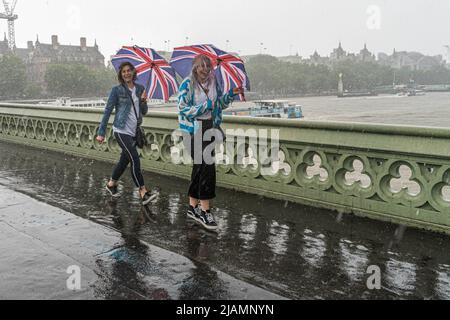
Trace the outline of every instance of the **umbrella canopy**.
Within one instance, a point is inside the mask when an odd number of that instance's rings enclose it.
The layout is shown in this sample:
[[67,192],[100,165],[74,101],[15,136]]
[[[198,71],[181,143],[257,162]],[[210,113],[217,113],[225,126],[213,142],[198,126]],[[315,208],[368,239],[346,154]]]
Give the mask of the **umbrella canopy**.
[[171,96],[177,92],[178,88],[175,72],[168,62],[151,48],[143,48],[135,46],[131,47],[125,46],[120,49],[116,55],[112,57],[112,62],[117,72],[122,63],[129,62],[136,68],[137,74],[137,82],[145,87],[149,99],[160,99],[167,102]]
[[[197,55],[206,55],[211,59],[215,73],[216,79],[224,92],[226,92],[232,89],[241,87],[250,90],[250,83],[245,70],[244,62],[238,57],[219,49],[212,45],[196,45],[192,46],[188,46],[175,48],[171,59],[171,65],[181,77],[185,78],[189,76],[192,70],[192,62]],[[241,100],[245,100],[245,96],[243,94],[238,98]]]

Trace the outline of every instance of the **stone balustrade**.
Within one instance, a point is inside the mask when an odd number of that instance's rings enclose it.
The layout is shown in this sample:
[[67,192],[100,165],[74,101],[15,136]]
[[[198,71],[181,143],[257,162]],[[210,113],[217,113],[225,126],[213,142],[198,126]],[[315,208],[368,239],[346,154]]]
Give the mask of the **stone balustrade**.
[[[218,165],[218,184],[224,187],[269,197],[337,211],[441,232],[450,233],[450,129],[347,123],[319,122],[241,117],[225,117],[224,129],[228,132],[227,147],[219,146],[216,153]],[[111,132],[112,116],[106,143],[101,145],[95,140],[96,134],[103,110],[87,108],[62,108],[12,104],[0,104],[0,140],[32,146],[110,162],[117,161],[120,149]],[[141,151],[142,169],[162,174],[189,179],[190,169],[186,156],[180,160],[183,151],[172,137],[177,125],[177,115],[172,113],[151,112],[145,117],[143,125],[150,144]],[[252,135],[259,136],[268,129],[269,145],[272,132],[279,130],[279,150],[276,155],[269,151],[261,152],[261,146],[252,143]],[[242,161],[235,161],[239,150],[244,150],[245,156]],[[262,157],[266,153],[270,156],[271,162]]]

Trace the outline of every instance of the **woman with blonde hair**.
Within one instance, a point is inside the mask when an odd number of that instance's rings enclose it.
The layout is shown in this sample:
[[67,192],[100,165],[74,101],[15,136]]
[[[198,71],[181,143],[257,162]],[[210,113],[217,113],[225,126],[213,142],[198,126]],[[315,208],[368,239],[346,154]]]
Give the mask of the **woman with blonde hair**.
[[221,89],[215,78],[214,71],[211,59],[205,55],[199,55],[194,59],[191,75],[184,80],[180,86],[178,102],[180,128],[184,135],[184,142],[194,162],[189,189],[189,207],[187,216],[202,224],[207,230],[217,230],[217,224],[212,214],[210,201],[216,197],[216,169],[214,161],[210,161],[205,153],[205,149],[212,143],[210,139],[205,139],[205,134],[215,130],[211,135],[217,138],[221,134],[220,125],[222,121],[222,110],[226,109],[233,101],[235,96],[243,93],[243,88],[235,88],[223,94]]

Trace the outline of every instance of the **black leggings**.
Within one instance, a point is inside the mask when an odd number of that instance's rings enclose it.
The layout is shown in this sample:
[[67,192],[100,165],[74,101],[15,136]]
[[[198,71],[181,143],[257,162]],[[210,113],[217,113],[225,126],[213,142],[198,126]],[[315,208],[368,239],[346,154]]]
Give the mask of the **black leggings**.
[[121,156],[119,161],[113,171],[112,180],[118,181],[125,171],[131,161],[131,175],[134,182],[136,186],[140,188],[145,186],[143,176],[141,171],[139,155],[136,146],[136,142],[134,137],[127,135],[119,133],[113,133],[118,143],[122,150]]
[[[208,141],[204,141],[203,137],[205,132],[213,127],[212,121],[208,120],[202,122],[202,130],[198,130],[197,135],[201,134],[202,148],[202,164],[195,164],[195,160],[194,162],[191,178],[191,182],[189,188],[189,197],[200,200],[213,200],[216,196],[216,168],[215,163],[210,164],[206,164],[203,158],[203,153],[205,149],[209,145],[215,142]],[[190,135],[190,154],[192,159],[195,159],[194,148],[195,135]]]

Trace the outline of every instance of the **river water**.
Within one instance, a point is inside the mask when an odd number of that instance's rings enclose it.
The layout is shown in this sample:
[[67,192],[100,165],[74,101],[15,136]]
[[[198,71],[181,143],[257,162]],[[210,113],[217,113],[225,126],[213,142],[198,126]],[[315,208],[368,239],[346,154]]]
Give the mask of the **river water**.
[[[418,96],[412,97],[392,95],[383,95],[372,97],[338,98],[333,96],[317,97],[286,98],[287,101],[299,103],[302,107],[305,120],[322,121],[357,122],[363,123],[405,125],[413,126],[450,127],[450,92],[445,92],[441,93],[428,93],[423,96]],[[231,107],[233,108],[250,107],[255,104],[252,102],[234,102]],[[177,108],[174,106],[161,106],[152,108],[156,111],[165,111],[176,112]]]
[[[428,93],[424,96],[417,96],[413,97],[390,95],[383,95],[372,97],[339,98],[335,97],[289,98],[289,101],[296,102],[302,106],[303,112],[306,120],[358,122],[369,123],[392,124],[440,127],[450,127],[450,92],[443,93]],[[236,103],[236,106],[252,105],[250,103]]]

